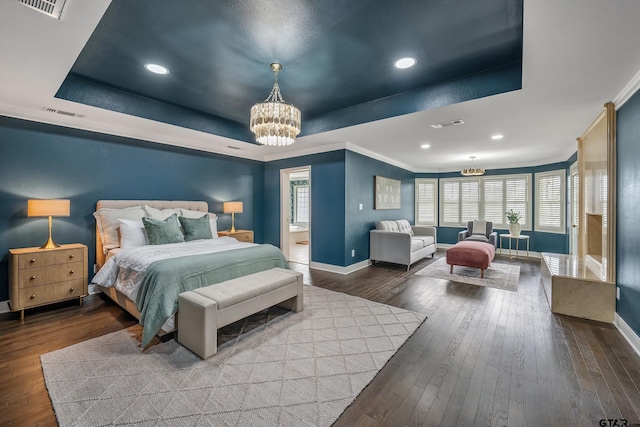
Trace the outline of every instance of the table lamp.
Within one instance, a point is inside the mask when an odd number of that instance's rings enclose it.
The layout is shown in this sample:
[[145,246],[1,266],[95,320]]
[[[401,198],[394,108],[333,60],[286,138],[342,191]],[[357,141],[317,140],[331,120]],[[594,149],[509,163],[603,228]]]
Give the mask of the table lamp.
[[232,226],[230,232],[234,233],[236,230],[234,224],[234,214],[237,213],[242,213],[243,211],[243,202],[239,201],[233,201],[231,202],[224,202],[223,207],[224,213],[231,213],[232,215]]
[[34,200],[28,200],[27,213],[29,217],[48,217],[48,225],[49,235],[48,240],[44,245],[39,248],[43,249],[52,249],[60,246],[53,241],[52,236],[52,216],[63,216],[67,217],[70,216],[70,200],[66,199],[36,199]]

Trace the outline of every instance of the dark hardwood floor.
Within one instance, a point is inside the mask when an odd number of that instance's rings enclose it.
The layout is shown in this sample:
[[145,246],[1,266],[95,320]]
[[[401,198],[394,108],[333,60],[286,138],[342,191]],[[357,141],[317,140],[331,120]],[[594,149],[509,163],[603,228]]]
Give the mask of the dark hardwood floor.
[[[338,420],[336,426],[370,425],[389,426],[414,425],[437,426],[601,426],[600,419],[627,420],[626,425],[640,424],[640,359],[613,325],[551,314],[540,283],[539,259],[511,261],[521,266],[518,292],[513,292],[444,281],[414,274],[434,260],[428,259],[416,263],[408,273],[400,266],[381,264],[345,276],[306,268],[298,263],[291,266],[305,274],[305,283],[424,313],[428,318]],[[41,354],[127,327],[134,333],[140,332],[136,321],[103,296],[93,295],[86,298],[83,308],[72,302],[27,311],[24,324],[15,313],[0,315],[0,426],[55,425],[56,421],[44,383],[39,358]],[[247,327],[233,326],[225,333],[230,335]]]

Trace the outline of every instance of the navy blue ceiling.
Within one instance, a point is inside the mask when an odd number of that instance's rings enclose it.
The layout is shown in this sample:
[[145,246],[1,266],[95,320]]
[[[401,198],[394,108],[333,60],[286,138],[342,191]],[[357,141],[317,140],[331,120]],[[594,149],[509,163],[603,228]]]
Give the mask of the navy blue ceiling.
[[[521,85],[522,39],[523,30],[522,0],[224,0],[113,0],[58,92],[58,97],[247,141],[252,140],[247,128],[250,106],[266,98],[273,83],[273,75],[269,68],[270,62],[280,62],[285,66],[278,79],[285,100],[297,106],[303,113],[303,134],[308,134],[305,123],[315,123],[310,132],[326,130],[428,108],[408,95],[455,80],[497,72],[490,89],[470,91],[469,98],[518,89]],[[393,62],[403,56],[415,57],[418,64],[407,70],[394,69]],[[171,71],[168,75],[153,75],[143,67],[145,63],[163,64]],[[352,111],[348,122],[336,120],[338,110]],[[372,104],[387,99],[385,110],[376,112]],[[492,80],[479,79],[476,86]],[[401,107],[398,103],[415,104]]]

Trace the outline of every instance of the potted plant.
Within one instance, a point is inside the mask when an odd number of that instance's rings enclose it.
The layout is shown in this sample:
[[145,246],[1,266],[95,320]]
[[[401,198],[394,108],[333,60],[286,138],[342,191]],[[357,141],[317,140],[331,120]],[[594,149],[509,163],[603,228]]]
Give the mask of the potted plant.
[[509,211],[505,212],[505,214],[509,223],[509,231],[512,236],[516,236],[520,235],[521,227],[519,223],[519,219],[521,218],[521,214],[519,212],[515,213],[511,208]]

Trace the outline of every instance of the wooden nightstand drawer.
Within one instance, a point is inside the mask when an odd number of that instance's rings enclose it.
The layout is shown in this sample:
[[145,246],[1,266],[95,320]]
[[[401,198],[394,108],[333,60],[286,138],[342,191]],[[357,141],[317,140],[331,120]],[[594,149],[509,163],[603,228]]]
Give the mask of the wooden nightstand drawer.
[[40,252],[33,252],[17,255],[18,259],[18,268],[21,269],[31,268],[50,265],[61,264],[79,260],[79,261],[83,261],[83,250],[80,248],[77,249],[59,250],[52,251],[48,250],[43,250]]
[[53,265],[34,268],[20,269],[18,275],[18,286],[21,288],[37,286],[59,282],[70,280],[78,277],[82,278],[84,271],[84,266],[83,262],[74,262],[70,263]]
[[84,292],[83,279],[81,278],[75,280],[47,285],[25,288],[19,290],[19,303],[21,307],[27,308],[83,296]]

